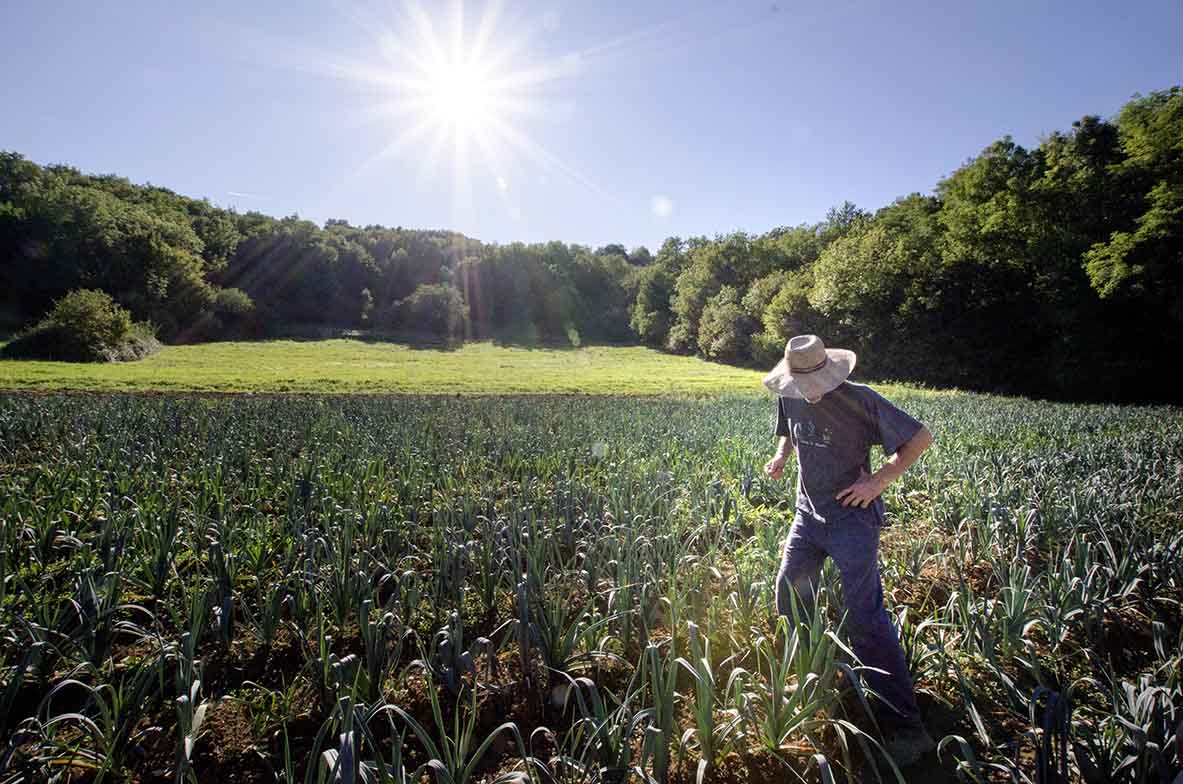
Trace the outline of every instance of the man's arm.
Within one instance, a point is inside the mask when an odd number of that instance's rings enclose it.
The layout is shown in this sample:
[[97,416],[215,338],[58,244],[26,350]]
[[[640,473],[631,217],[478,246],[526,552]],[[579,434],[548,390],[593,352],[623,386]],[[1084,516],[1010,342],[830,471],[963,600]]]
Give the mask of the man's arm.
[[922,426],[896,453],[889,457],[877,471],[869,475],[863,472],[857,481],[837,494],[836,498],[845,506],[857,506],[866,508],[894,481],[905,472],[927,450],[934,440],[932,433],[926,426]]
[[778,443],[778,447],[776,453],[772,459],[767,462],[764,469],[766,474],[775,479],[780,478],[783,474],[783,470],[787,457],[789,446],[789,438],[786,436],[780,436]]
[[888,458],[880,468],[872,476],[877,477],[881,484],[881,492],[887,488],[890,484],[906,472],[933,443],[934,437],[926,426],[922,426],[920,430],[894,454]]

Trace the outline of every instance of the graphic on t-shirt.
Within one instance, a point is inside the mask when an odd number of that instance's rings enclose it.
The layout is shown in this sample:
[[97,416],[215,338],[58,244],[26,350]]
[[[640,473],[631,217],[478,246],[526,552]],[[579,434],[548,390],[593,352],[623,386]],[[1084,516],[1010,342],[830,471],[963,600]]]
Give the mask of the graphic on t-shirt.
[[821,448],[829,448],[832,443],[833,435],[830,427],[826,427],[819,432],[812,421],[798,421],[793,424],[794,439],[798,445],[809,446]]

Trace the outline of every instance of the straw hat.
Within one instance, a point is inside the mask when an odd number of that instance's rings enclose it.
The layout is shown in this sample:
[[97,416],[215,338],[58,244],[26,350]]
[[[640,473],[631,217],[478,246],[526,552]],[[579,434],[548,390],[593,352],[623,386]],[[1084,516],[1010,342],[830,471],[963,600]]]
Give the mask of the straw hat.
[[838,387],[848,378],[856,364],[855,352],[843,349],[827,349],[821,339],[815,335],[800,335],[790,339],[786,345],[784,358],[767,374],[763,381],[766,387],[782,397],[816,399]]

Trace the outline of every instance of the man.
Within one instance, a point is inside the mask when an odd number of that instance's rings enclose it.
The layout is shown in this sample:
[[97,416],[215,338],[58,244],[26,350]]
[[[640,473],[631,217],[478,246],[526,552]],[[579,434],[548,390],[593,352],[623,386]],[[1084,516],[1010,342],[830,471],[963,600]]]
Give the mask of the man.
[[[833,559],[840,573],[846,605],[846,627],[855,651],[862,663],[888,673],[867,672],[864,679],[894,710],[887,714],[885,749],[901,768],[914,763],[936,746],[922,724],[910,676],[897,635],[884,605],[878,562],[879,532],[885,518],[881,492],[907,470],[931,444],[934,437],[924,425],[891,404],[871,388],[846,381],[857,361],[853,351],[826,348],[816,335],[794,336],[786,346],[784,359],[763,379],[766,386],[778,395],[776,434],[780,439],[776,454],[764,467],[771,478],[782,477],[790,443],[798,461],[796,515],[786,540],[775,592],[778,613],[789,616],[792,591],[807,607],[812,602],[821,565],[827,556]],[[870,447],[878,443],[889,458],[877,472],[870,472]]]

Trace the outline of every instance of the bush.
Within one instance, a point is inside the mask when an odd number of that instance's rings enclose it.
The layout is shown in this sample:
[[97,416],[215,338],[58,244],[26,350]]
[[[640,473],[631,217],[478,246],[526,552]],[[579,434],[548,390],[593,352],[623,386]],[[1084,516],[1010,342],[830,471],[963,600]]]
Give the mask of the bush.
[[97,290],[74,290],[56,301],[50,313],[30,329],[20,334],[4,347],[5,357],[79,362],[98,361],[128,361],[143,358],[159,349],[154,329],[147,323],[133,323],[130,313],[113,301],[107,293]]
[[746,357],[748,350],[751,325],[741,306],[738,291],[734,287],[724,286],[716,295],[707,302],[703,309],[699,325],[698,343],[700,351],[710,359],[726,361],[737,361]]
[[261,331],[255,304],[249,295],[237,288],[218,289],[211,298],[209,306],[199,312],[195,318],[174,332],[173,341],[180,343],[195,343],[222,340],[240,340],[258,337]]
[[670,298],[673,290],[674,280],[667,271],[659,267],[652,267],[644,270],[638,277],[638,289],[631,313],[630,326],[642,341],[650,345],[661,346],[667,340],[670,328]]
[[409,297],[394,303],[385,316],[385,326],[416,333],[451,338],[463,338],[468,322],[468,308],[461,293],[457,289],[445,284],[419,285]]
[[215,296],[214,303],[215,314],[220,318],[227,319],[245,319],[253,315],[255,307],[251,297],[245,292],[237,288],[225,288],[219,290]]
[[110,295],[101,290],[74,290],[56,301],[48,317],[54,324],[89,344],[98,345],[113,345],[119,343],[130,331],[132,324],[131,313],[114,302]]

